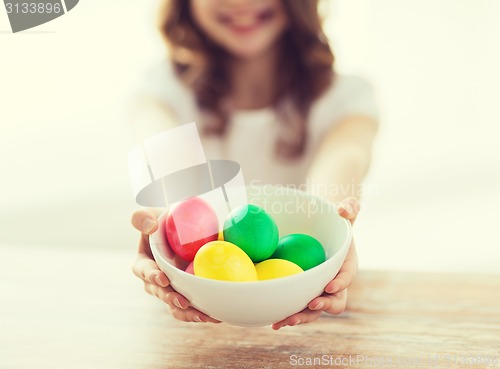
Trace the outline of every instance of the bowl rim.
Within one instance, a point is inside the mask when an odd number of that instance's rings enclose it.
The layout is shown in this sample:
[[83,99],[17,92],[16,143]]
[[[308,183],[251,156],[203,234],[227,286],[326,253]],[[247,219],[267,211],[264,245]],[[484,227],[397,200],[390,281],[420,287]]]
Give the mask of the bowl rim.
[[[207,278],[188,273],[183,270],[172,265],[162,254],[157,242],[152,242],[154,235],[161,230],[160,226],[157,231],[149,236],[150,248],[156,261],[157,254],[172,272],[181,275],[186,278],[209,284],[229,286],[239,286],[266,285],[279,284],[283,281],[293,281],[293,279],[303,278],[308,273],[312,273],[320,269],[326,268],[326,265],[334,262],[334,257],[350,247],[352,240],[352,224],[346,219],[337,214],[347,229],[347,236],[342,246],[338,249],[336,253],[332,255],[322,263],[301,273],[283,277],[266,280],[250,281],[227,281]],[[321,202],[326,203],[330,207],[334,206],[334,203],[326,199],[302,190],[285,186],[282,188],[295,194],[301,194]],[[248,185],[244,187],[279,187],[274,185],[264,184],[266,185]],[[166,209],[159,218],[164,216],[169,209]]]

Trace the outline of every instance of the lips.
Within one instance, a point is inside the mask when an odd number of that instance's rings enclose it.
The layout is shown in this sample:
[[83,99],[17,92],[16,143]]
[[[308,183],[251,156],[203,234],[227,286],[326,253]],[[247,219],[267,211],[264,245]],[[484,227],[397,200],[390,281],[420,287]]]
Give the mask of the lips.
[[275,15],[275,11],[272,9],[264,9],[262,10],[252,10],[228,12],[218,14],[217,18],[220,23],[228,28],[235,33],[240,34],[247,34],[256,30],[273,19]]

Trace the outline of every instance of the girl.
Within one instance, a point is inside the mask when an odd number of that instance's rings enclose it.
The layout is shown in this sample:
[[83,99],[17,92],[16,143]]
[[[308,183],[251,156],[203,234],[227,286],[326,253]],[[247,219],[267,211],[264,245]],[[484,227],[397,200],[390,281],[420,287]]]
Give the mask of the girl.
[[[336,74],[333,68],[334,56],[323,32],[315,0],[169,0],[161,14],[161,31],[169,47],[169,61],[151,70],[136,105],[140,112],[138,126],[158,123],[162,131],[173,125],[197,121],[206,154],[209,159],[231,159],[240,164],[246,180],[255,183],[306,186],[307,190],[338,204],[339,214],[352,222],[356,219],[359,208],[357,189],[369,167],[372,145],[377,129],[377,115],[372,89],[363,79]],[[144,281],[146,291],[166,302],[177,319],[194,322],[218,322],[191,307],[188,300],[170,287],[168,277],[157,268],[149,249],[148,236],[157,230],[157,213],[150,209],[135,211],[131,222],[142,234],[139,245],[139,253],[133,268],[134,273]],[[347,290],[357,271],[357,255],[353,242],[347,257],[337,276],[326,286],[323,294],[310,302],[305,310],[273,324],[273,329],[310,322],[318,318],[323,311],[332,314],[341,314],[346,307]]]

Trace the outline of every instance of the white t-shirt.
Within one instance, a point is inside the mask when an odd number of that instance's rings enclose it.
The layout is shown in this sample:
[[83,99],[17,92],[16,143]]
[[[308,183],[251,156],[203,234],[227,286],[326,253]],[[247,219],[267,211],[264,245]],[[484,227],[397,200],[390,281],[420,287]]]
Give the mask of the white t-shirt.
[[[287,161],[275,156],[275,144],[278,132],[277,118],[273,108],[236,111],[231,115],[228,129],[224,136],[218,137],[213,135],[201,137],[207,159],[227,159],[237,161],[241,166],[246,184],[274,184],[299,186],[305,183],[309,166],[321,139],[340,120],[351,115],[363,115],[378,119],[378,113],[372,86],[362,78],[336,74],[334,82],[313,104],[309,114],[306,148],[301,158]],[[166,61],[149,69],[139,87],[139,93],[152,97],[164,104],[175,114],[179,124],[200,122],[200,113],[195,102],[194,94],[177,78],[170,63]]]

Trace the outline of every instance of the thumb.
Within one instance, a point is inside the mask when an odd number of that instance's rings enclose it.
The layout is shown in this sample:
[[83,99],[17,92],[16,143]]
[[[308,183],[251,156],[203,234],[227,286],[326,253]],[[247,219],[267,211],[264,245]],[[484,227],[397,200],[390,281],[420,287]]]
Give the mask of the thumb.
[[353,224],[355,221],[360,210],[360,203],[358,199],[354,197],[348,197],[337,204],[337,210],[340,216],[348,220]]
[[155,232],[158,228],[158,221],[157,221],[159,213],[157,210],[151,209],[141,209],[136,211],[132,215],[131,222],[133,226],[143,234],[149,235]]

